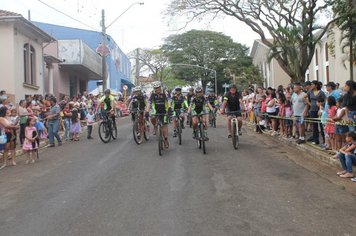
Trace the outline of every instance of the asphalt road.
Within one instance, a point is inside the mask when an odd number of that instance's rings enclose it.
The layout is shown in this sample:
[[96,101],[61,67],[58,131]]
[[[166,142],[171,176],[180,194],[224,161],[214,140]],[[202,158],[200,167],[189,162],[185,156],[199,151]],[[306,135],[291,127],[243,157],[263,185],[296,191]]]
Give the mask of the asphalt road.
[[328,179],[297,164],[286,156],[304,158],[302,154],[286,146],[273,142],[266,136],[256,135],[252,132],[244,130],[239,150],[233,150],[231,143],[227,140],[225,129],[220,121],[217,128],[209,130],[210,141],[208,142],[207,155],[203,155],[192,140],[190,130],[184,129],[183,145],[179,146],[176,139],[170,138],[170,149],[164,152],[162,157],[158,156],[155,138],[139,146],[133,141],[129,119],[119,120],[119,139],[104,145],[97,137],[93,140],[83,139],[79,142],[66,143],[61,147],[43,150],[40,154],[40,161],[33,165],[24,165],[23,158],[16,167],[10,167],[0,171],[0,235],[8,236],[17,235],[156,235],[284,235],[356,235],[356,197]]

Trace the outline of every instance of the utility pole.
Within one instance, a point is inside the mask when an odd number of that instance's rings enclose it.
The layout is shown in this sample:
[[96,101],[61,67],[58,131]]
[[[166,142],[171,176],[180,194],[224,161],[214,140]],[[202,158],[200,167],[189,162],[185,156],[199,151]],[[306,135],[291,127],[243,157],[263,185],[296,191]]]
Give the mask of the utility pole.
[[135,76],[136,80],[135,82],[136,86],[139,86],[139,82],[140,68],[140,63],[139,56],[140,52],[138,51],[141,49],[137,48],[136,51],[136,67]]
[[[106,53],[102,53],[102,74],[103,80],[102,78],[103,84],[103,94],[106,88],[107,79],[106,64]],[[105,18],[105,12],[103,8],[102,11],[102,18],[101,22],[102,30],[102,45],[103,51],[106,47],[106,35]]]

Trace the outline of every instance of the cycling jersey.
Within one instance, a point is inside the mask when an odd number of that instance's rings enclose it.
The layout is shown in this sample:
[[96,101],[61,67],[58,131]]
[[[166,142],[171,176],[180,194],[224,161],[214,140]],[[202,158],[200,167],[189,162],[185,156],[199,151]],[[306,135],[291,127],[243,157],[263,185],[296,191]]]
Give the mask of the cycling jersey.
[[178,96],[176,95],[172,97],[171,102],[172,109],[175,110],[181,109],[185,107],[186,106],[185,101],[185,99],[183,95]]
[[142,95],[136,95],[131,98],[131,101],[132,105],[131,105],[133,109],[137,109],[141,111],[145,110],[145,109],[147,105],[147,103],[145,97]]
[[218,106],[218,101],[216,96],[214,95],[211,96],[210,94],[207,98],[211,106],[214,108],[217,106]]
[[229,92],[224,95],[224,101],[227,101],[227,109],[231,112],[237,111],[241,111],[240,103],[241,95],[237,92],[234,94],[232,94]]
[[110,106],[112,105],[111,104],[114,100],[114,96],[111,95],[108,97],[105,96],[101,97],[100,101],[103,105],[104,103],[104,111],[108,111],[114,108]]
[[193,112],[194,110],[194,113],[201,114],[199,113],[205,112],[206,105],[208,104],[208,100],[203,96],[201,97],[194,97],[191,101],[191,108]]
[[154,112],[159,113],[166,113],[168,109],[168,101],[167,97],[165,93],[161,93],[157,94],[156,93],[152,93],[150,97],[149,101]]
[[186,97],[187,106],[189,107],[193,97],[194,97],[194,94],[187,94]]

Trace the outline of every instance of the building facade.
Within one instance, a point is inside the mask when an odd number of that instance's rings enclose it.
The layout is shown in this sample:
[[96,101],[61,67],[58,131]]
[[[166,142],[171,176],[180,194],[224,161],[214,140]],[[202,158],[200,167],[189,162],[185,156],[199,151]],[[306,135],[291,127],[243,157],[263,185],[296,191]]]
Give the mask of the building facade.
[[[305,75],[306,81],[318,80],[325,84],[330,81],[338,83],[342,86],[346,81],[350,79],[350,69],[349,64],[348,51],[342,52],[341,33],[339,29],[333,27],[332,33],[328,32],[323,36],[320,42],[316,47],[314,55],[312,60]],[[255,40],[250,54],[253,59],[253,63],[259,68],[263,77],[265,87],[276,87],[279,85],[285,86],[290,83],[290,77],[284,72],[275,59],[268,61],[268,56],[270,53],[270,48],[260,40]],[[354,62],[353,68],[354,73],[353,77],[356,78],[356,66]]]
[[[106,35],[106,44],[110,51],[110,53],[107,57],[106,63],[107,69],[107,87],[122,92],[122,86],[126,84],[129,88],[133,86],[131,79],[131,64],[129,59],[122,51],[110,35]],[[59,41],[70,40],[81,40],[83,45],[85,45],[93,51],[96,51],[102,40],[102,36],[101,32],[80,29],[44,23],[34,22],[34,24],[50,35],[54,37]],[[86,90],[90,92],[91,91],[97,89],[98,84],[96,80],[87,79],[87,85]],[[71,90],[76,90],[73,88],[74,84],[70,86]],[[59,66],[65,66],[65,62]],[[84,84],[81,85],[84,87]],[[85,56],[83,59],[85,60]],[[77,86],[81,86],[80,84]]]
[[43,44],[55,41],[55,39],[19,14],[6,11],[0,10],[0,65],[0,86],[1,90],[6,90],[7,94],[9,94],[12,101],[17,103],[27,95],[39,94],[43,94],[44,80],[44,73],[45,67],[43,53]]
[[260,40],[255,40],[250,54],[253,60],[253,64],[259,68],[263,79],[263,85],[265,88],[270,87],[275,88],[280,85],[286,86],[290,83],[291,79],[278,64],[277,60],[273,59],[270,61],[268,61],[268,57],[270,53],[270,48],[266,45]]

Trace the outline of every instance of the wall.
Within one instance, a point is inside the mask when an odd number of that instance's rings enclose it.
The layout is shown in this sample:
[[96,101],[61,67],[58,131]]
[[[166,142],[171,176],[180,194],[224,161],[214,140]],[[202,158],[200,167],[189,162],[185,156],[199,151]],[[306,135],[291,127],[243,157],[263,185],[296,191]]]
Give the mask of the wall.
[[0,53],[1,51],[0,58],[0,90],[6,90],[7,93],[14,95],[15,93],[15,84],[14,80],[15,66],[14,42],[14,35],[13,28],[11,24],[0,23],[0,33],[1,35],[0,40]]

